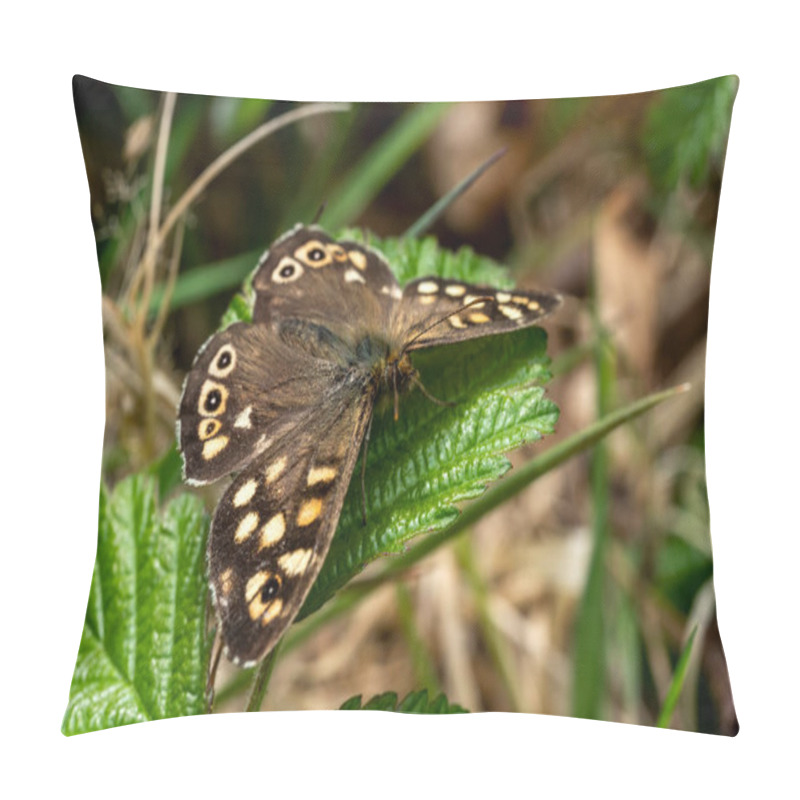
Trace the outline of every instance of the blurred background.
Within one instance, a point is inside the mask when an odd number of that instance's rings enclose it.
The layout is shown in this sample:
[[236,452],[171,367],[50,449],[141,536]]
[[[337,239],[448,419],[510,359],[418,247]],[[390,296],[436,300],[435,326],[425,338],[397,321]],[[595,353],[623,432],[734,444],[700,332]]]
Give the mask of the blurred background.
[[[201,190],[176,221],[157,258],[149,256],[154,171],[163,157],[162,223],[213,160],[265,123],[302,107],[294,103],[157,93],[75,78],[76,110],[87,169],[102,284],[107,391],[103,476],[110,486],[131,472],[169,462],[180,386],[199,346],[217,327],[230,299],[271,241],[297,222],[310,222],[325,202],[321,224],[333,234],[353,224],[383,236],[399,236],[434,203],[503,147],[506,153],[442,214],[430,230],[446,248],[469,246],[507,266],[519,286],[558,289],[568,302],[547,324],[554,375],[547,392],[562,410],[556,434],[509,456],[516,465],[652,390],[689,382],[692,388],[611,435],[601,446],[551,472],[395,583],[388,584],[278,660],[265,703],[267,709],[335,708],[351,696],[427,689],[471,710],[514,710],[655,725],[689,632],[697,631],[673,727],[732,735],[738,729],[715,610],[704,461],[703,396],[711,256],[729,122],[738,80],[728,77],[664,91],[612,97],[450,104],[358,104],[305,117],[271,134],[234,159]],[[217,710],[241,710],[246,687],[235,668],[221,664]],[[168,137],[158,135],[165,116],[171,120]]]

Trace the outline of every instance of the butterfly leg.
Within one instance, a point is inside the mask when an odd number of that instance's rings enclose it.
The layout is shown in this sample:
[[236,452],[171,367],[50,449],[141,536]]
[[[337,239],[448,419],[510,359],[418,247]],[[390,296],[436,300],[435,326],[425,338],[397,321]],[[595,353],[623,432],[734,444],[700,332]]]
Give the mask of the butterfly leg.
[[415,372],[412,376],[412,383],[417,386],[425,397],[436,404],[442,407],[455,407],[457,403],[450,401],[444,401],[432,395],[426,388],[419,378],[418,373]]
[[365,482],[368,446],[370,436],[373,417],[371,408],[368,412],[369,417],[363,444],[363,449],[361,477],[362,520],[363,527],[367,525],[366,500],[366,491]]

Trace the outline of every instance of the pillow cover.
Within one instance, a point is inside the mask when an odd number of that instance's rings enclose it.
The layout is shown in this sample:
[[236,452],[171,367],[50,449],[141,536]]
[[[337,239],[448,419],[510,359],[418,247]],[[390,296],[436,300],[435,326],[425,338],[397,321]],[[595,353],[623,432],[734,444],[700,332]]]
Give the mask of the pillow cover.
[[240,709],[371,708],[428,713],[513,710],[658,725],[732,735],[738,729],[714,607],[703,445],[703,379],[711,253],[727,135],[737,82],[732,76],[635,96],[441,104],[307,104],[149,92],[75,76],[75,105],[90,188],[103,296],[107,407],[96,565],[63,730],[70,734],[152,719]]

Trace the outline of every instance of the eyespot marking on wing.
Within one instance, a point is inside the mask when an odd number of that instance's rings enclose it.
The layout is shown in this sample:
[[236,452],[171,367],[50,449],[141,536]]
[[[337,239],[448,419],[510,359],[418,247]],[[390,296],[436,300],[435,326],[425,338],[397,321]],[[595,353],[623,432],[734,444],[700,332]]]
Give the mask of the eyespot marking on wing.
[[271,277],[274,282],[282,284],[295,281],[303,275],[304,270],[300,263],[288,256],[284,256],[281,260],[278,265],[273,271]]
[[198,402],[198,411],[201,416],[221,416],[225,411],[228,395],[228,390],[224,385],[209,379],[204,382],[201,388],[200,396]]
[[332,257],[320,241],[315,239],[307,242],[299,247],[294,251],[294,255],[299,261],[312,268],[319,268],[327,266],[332,263]]
[[206,441],[214,436],[218,433],[222,426],[221,422],[217,419],[205,418],[207,419],[202,419],[198,425],[198,438],[202,441]]
[[228,343],[221,347],[212,361],[208,371],[213,377],[224,378],[231,374],[236,366],[236,352],[232,344]]

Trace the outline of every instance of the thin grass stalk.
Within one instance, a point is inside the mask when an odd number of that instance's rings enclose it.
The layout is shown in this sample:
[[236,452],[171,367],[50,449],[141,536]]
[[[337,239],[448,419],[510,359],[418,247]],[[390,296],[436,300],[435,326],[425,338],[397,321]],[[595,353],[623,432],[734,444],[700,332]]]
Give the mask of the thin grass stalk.
[[245,711],[250,712],[255,712],[260,711],[267,692],[270,679],[276,663],[281,644],[280,641],[278,643],[257,667],[255,677],[252,686],[251,693],[246,706]]
[[481,574],[475,561],[471,539],[466,536],[459,539],[455,546],[458,562],[471,589],[478,617],[481,634],[488,649],[490,658],[510,705],[510,711],[521,711],[521,704],[517,688],[517,681],[514,676],[509,652],[505,642],[493,620],[489,606],[489,595],[485,580]]

